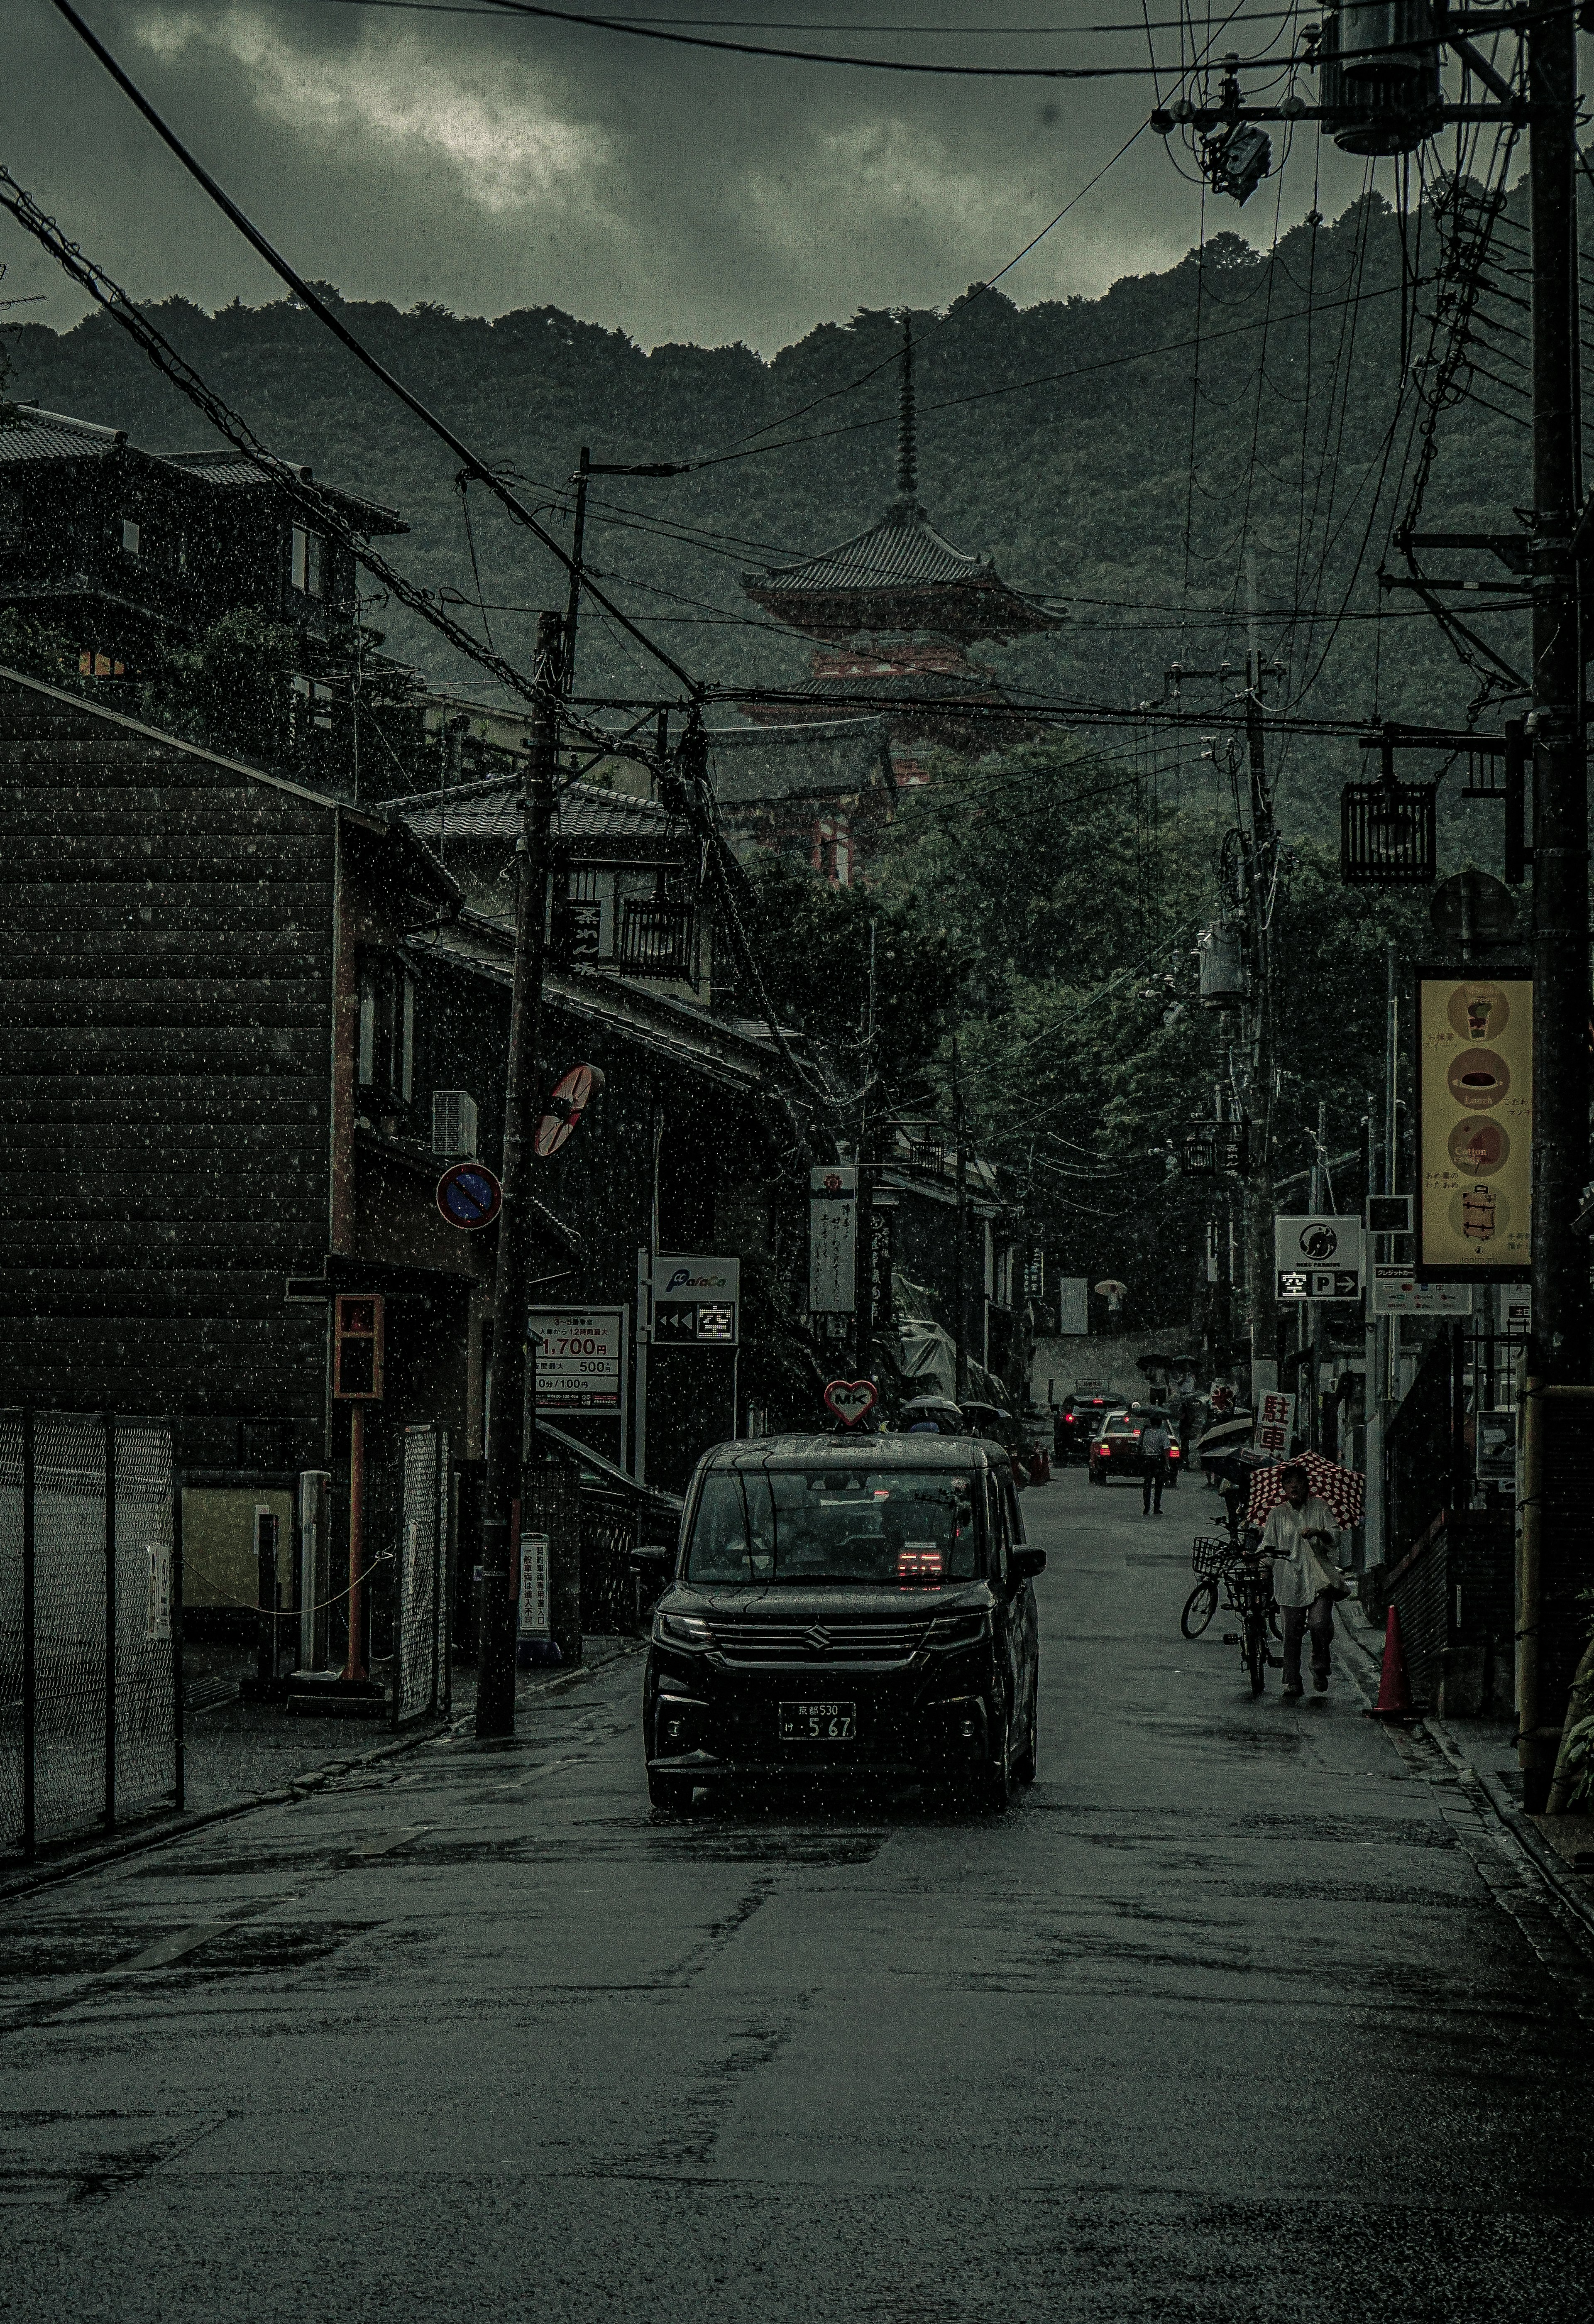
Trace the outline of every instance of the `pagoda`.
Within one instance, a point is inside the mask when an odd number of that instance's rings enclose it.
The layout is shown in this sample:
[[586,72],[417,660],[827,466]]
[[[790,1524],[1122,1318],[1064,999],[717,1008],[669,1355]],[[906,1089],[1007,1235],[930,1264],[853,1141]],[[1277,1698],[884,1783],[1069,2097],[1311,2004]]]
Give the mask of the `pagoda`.
[[[1060,627],[1066,616],[1007,585],[990,558],[960,550],[936,530],[917,498],[917,452],[911,326],[905,318],[895,497],[880,521],[864,531],[801,563],[742,577],[743,591],[761,609],[816,641],[810,678],[797,687],[810,717],[876,715],[887,722],[892,771],[899,788],[926,780],[921,752],[934,744],[971,755],[1039,731],[998,684],[994,670],[970,657],[977,641],[1001,641]],[[759,723],[793,716],[792,706],[748,706]]]

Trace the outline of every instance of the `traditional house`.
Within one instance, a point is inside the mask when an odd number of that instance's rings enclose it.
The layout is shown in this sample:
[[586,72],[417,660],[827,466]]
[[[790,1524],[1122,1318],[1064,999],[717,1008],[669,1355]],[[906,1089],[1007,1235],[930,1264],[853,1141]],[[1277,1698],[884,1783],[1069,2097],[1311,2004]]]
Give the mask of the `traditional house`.
[[[325,771],[346,752],[355,669],[378,641],[360,626],[355,560],[347,548],[310,530],[268,474],[226,445],[211,451],[152,453],[129,442],[126,431],[24,405],[0,407],[0,602],[74,648],[80,674],[106,681],[150,678],[170,648],[198,640],[225,616],[248,609],[291,632],[294,641],[293,688],[281,706],[281,748]],[[355,532],[369,538],[408,530],[399,515],[363,497],[321,484]]]

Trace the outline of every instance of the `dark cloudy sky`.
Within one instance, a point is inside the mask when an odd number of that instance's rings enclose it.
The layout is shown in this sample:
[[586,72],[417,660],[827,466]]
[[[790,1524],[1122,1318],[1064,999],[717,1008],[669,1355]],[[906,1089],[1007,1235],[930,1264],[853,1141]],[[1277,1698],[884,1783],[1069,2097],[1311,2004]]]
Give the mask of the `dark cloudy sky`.
[[[858,306],[939,305],[1009,259],[1111,155],[1154,104],[1149,78],[1061,83],[922,78],[728,56],[539,21],[324,0],[80,0],[85,14],[205,161],[309,276],[333,281],[347,295],[492,314],[550,301],[641,340],[748,341],[765,353]],[[7,70],[0,95],[0,157],[81,244],[140,298],[179,291],[207,307],[275,295],[272,281],[164,151],[46,0],[0,0]],[[677,24],[686,16],[739,20],[726,36],[950,61],[1144,65],[1147,32],[1084,34],[1083,24],[1138,19],[1141,0],[626,0],[624,14]],[[1020,302],[1102,289],[1119,275],[1174,263],[1198,237],[1199,196],[1150,132],[1003,285]],[[8,219],[0,219],[5,294],[46,294],[29,317],[65,323],[82,308]],[[1243,209],[1209,198],[1207,221],[1267,241],[1277,203],[1270,182]],[[1316,138],[1301,134],[1282,188],[1285,224],[1312,206]],[[1274,10],[1214,42],[1281,58],[1291,43]],[[1361,166],[1327,155],[1319,199],[1332,213],[1357,190]],[[1178,66],[1180,34],[1153,33],[1157,59]],[[1285,80],[1258,69],[1257,94],[1285,95]],[[981,25],[979,35],[944,37],[923,27]],[[1147,0],[1151,19],[1178,17],[1169,0]]]

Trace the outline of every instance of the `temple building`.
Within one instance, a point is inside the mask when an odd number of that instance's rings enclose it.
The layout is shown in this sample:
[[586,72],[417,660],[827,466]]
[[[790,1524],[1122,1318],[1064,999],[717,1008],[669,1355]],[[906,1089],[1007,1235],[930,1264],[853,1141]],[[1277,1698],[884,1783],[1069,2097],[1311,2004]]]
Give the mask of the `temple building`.
[[[927,779],[922,752],[936,745],[971,756],[1038,731],[970,650],[979,641],[1002,641],[1061,627],[1064,613],[1008,586],[990,557],[968,554],[939,533],[917,498],[917,454],[911,331],[905,326],[895,498],[878,522],[852,538],[799,564],[742,576],[744,592],[761,609],[815,641],[811,677],[796,689],[812,709],[790,702],[747,706],[759,723],[857,715],[884,719],[895,787],[905,788]],[[858,830],[837,835],[837,802],[829,801],[815,824],[815,868],[844,884],[858,859]]]

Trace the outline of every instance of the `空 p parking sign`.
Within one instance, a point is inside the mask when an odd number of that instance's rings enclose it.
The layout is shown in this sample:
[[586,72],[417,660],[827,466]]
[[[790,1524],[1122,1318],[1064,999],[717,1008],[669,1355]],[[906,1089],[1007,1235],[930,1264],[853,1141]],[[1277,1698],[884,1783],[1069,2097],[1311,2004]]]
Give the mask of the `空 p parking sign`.
[[1358,1302],[1362,1295],[1362,1223],[1359,1216],[1331,1214],[1276,1214],[1276,1296],[1280,1300]]
[[652,1260],[652,1336],[655,1345],[733,1349],[739,1345],[740,1263],[738,1259],[695,1254],[659,1254]]

